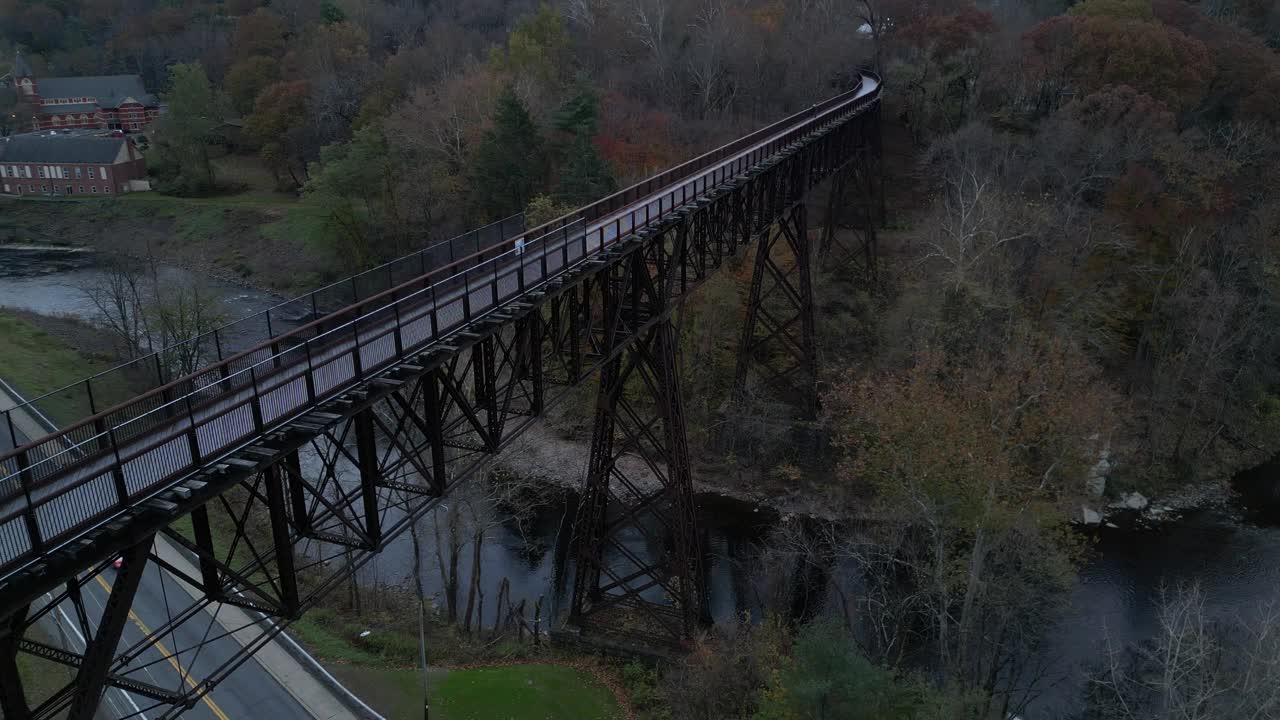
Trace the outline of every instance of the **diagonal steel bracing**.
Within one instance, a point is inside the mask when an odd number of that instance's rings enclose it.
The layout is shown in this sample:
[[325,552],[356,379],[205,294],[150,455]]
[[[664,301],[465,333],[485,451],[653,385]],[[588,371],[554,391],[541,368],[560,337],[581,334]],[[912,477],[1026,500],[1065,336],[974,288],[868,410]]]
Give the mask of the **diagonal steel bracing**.
[[775,227],[766,232],[757,246],[746,317],[739,347],[734,392],[741,399],[757,383],[782,396],[795,398],[806,417],[813,417],[817,408],[817,359],[812,278],[811,244],[808,235],[806,206],[800,201],[784,212]]

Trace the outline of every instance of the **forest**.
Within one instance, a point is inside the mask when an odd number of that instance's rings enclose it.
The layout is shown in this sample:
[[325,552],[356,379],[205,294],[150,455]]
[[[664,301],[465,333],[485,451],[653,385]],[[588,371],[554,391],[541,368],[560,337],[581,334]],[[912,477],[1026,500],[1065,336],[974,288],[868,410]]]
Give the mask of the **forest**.
[[[1280,452],[1280,199],[1273,170],[1280,164],[1280,4],[1270,0],[272,0],[0,0],[0,70],[19,49],[40,75],[136,73],[167,103],[146,156],[159,192],[184,197],[232,195],[243,190],[216,170],[210,154],[247,157],[267,168],[275,188],[324,218],[315,228],[345,271],[361,269],[521,211],[533,226],[848,88],[862,69],[883,75],[886,207],[873,278],[838,268],[824,271],[818,290],[822,414],[805,424],[762,388],[741,413],[725,413],[751,258],[710,283],[680,317],[691,446],[702,479],[772,499],[800,495],[823,512],[778,527],[756,568],[766,613],[707,632],[688,656],[654,668],[636,663],[621,670],[640,718],[703,719],[1011,718],[1042,690],[1034,658],[1092,549],[1076,523],[1087,510],[1136,492],[1155,498],[1226,481]],[[1228,622],[1209,618],[1197,587],[1170,588],[1151,638],[1098,655],[1078,718],[1280,718],[1280,628],[1275,611]],[[821,614],[790,615],[794,568],[854,567],[857,576],[831,578]],[[17,97],[0,95],[0,130],[16,131]],[[558,432],[570,440],[590,437],[586,419],[559,418]]]

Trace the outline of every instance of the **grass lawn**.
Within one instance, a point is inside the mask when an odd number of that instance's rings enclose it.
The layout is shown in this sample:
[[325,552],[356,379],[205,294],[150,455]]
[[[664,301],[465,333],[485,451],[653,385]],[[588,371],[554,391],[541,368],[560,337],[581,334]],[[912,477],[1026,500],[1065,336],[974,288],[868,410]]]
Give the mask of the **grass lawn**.
[[[574,668],[544,664],[525,664],[500,667],[451,670],[432,670],[429,677],[431,718],[446,720],[617,720],[623,715],[611,692],[590,675]],[[336,673],[344,683],[390,720],[416,720],[421,717],[422,678],[421,671],[339,666]]]
[[[0,375],[30,400],[111,368],[109,363],[87,359],[70,347],[32,325],[0,310]],[[91,415],[87,394],[78,387],[40,401],[39,407],[55,424],[64,425]],[[135,394],[122,377],[107,376],[94,383],[94,397],[96,408],[102,409],[128,399]]]
[[608,689],[589,676],[576,669],[552,665],[531,664],[450,671],[438,685],[432,709],[448,720],[612,720],[621,716],[617,703]]
[[[63,688],[74,679],[74,669],[19,651],[17,655],[17,664],[29,705],[34,708]],[[60,647],[61,643],[55,642],[38,624],[29,633],[30,639]]]

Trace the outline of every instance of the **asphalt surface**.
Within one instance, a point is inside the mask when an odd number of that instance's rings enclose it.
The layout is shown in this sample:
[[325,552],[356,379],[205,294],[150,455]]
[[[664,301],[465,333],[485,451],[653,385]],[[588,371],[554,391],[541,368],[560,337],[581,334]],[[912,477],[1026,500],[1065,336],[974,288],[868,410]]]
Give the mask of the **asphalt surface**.
[[[235,640],[229,637],[217,637],[226,631],[206,612],[205,622],[183,622],[118,673],[165,689],[177,691],[194,686],[240,650]],[[221,685],[184,713],[183,717],[201,720],[237,720],[255,718],[290,719],[309,719],[313,717],[251,657]],[[177,598],[172,604],[180,609],[190,604],[190,596],[154,563],[148,563],[120,647],[132,646],[169,620],[164,599],[167,595]],[[85,585],[85,604],[94,628],[115,580],[115,570],[108,570]],[[147,712],[154,701],[135,696],[134,700],[147,718],[160,715],[167,707]],[[204,637],[217,638],[199,650],[184,651],[173,657],[174,648],[194,648]]]
[[[238,652],[241,646],[231,637],[220,637],[227,632],[210,613],[202,613],[198,620],[182,623],[118,673],[168,690],[179,691],[194,686]],[[203,720],[236,720],[259,718],[286,720],[309,720],[313,717],[252,657],[182,717]],[[119,648],[126,648],[142,641],[150,632],[169,623],[171,607],[179,611],[189,606],[193,598],[155,563],[148,563]],[[64,638],[68,650],[84,652],[86,635],[93,637],[115,578],[115,570],[109,569],[86,583],[82,592],[90,631],[79,628],[73,604],[66,600],[44,625],[53,638]],[[110,688],[104,695],[98,717],[113,719],[157,717],[170,708],[154,706],[156,701]],[[200,650],[182,651],[178,657],[166,658],[176,649],[195,648],[205,637],[213,639]],[[0,432],[0,453],[11,446],[9,431]],[[15,430],[19,444],[26,441],[21,431]]]

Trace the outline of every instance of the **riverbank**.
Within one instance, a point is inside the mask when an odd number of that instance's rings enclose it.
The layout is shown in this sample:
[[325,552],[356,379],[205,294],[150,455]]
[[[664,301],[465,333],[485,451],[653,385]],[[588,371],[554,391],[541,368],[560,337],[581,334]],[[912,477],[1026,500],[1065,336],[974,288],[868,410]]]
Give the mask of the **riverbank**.
[[162,263],[286,295],[300,294],[344,275],[340,262],[324,239],[323,217],[297,204],[271,199],[204,198],[196,199],[179,198],[151,193],[136,193],[109,199],[45,202],[12,199],[4,202],[5,219],[0,225],[0,242],[85,247],[140,258],[154,257]]
[[[21,311],[0,309],[0,375],[26,398],[38,398],[113,367],[115,363],[104,358],[98,351],[110,345],[101,332],[76,321],[44,317]],[[54,422],[61,426],[91,415],[88,399],[82,393],[66,392],[45,397],[39,404],[42,411]],[[101,409],[128,399],[137,392],[123,375],[107,375],[103,382],[95,387],[95,409]],[[67,337],[75,337],[75,342],[68,342]]]

